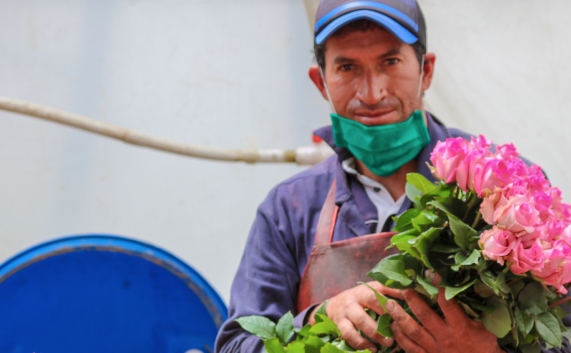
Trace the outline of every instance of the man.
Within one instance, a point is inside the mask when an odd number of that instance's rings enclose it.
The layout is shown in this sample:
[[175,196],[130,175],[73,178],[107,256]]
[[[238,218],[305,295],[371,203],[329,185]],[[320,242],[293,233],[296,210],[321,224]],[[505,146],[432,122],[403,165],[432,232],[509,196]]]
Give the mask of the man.
[[372,1],[322,0],[318,8],[315,37],[315,52],[318,65],[310,67],[309,76],[326,100],[331,103],[333,125],[316,131],[336,151],[336,156],[285,181],[272,190],[260,207],[232,288],[229,320],[221,327],[216,346],[216,352],[262,352],[263,344],[259,339],[241,329],[234,320],[241,316],[262,315],[275,321],[289,310],[294,314],[296,327],[314,321],[314,313],[327,298],[326,314],[338,325],[344,339],[354,348],[376,351],[376,347],[358,333],[357,328],[387,348],[396,341],[407,352],[501,352],[496,339],[481,323],[470,320],[454,300],[446,301],[441,292],[438,299],[446,319],[439,318],[412,289],[402,292],[371,282],[372,286],[380,292],[406,301],[422,324],[417,323],[392,300],[386,307],[393,318],[394,340],[384,338],[375,332],[377,324],[366,314],[364,307],[383,313],[372,291],[364,286],[355,286],[382,257],[390,254],[385,250],[389,240],[386,234],[376,234],[392,229],[392,215],[400,214],[411,206],[405,195],[406,173],[418,172],[435,181],[426,164],[437,141],[459,136],[469,138],[468,134],[447,128],[432,115],[424,111],[422,94],[431,86],[436,55],[426,52],[426,28],[421,10],[415,0],[376,0]]

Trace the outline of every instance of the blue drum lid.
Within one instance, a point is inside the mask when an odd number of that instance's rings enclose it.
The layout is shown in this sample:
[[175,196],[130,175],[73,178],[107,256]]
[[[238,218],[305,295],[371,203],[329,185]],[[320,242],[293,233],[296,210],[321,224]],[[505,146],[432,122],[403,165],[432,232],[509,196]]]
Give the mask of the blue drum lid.
[[0,352],[5,353],[114,353],[136,353],[159,352],[163,353],[212,352],[218,328],[227,317],[227,308],[215,290],[190,266],[162,249],[134,240],[108,235],[85,235],[54,240],[26,250],[0,266]]

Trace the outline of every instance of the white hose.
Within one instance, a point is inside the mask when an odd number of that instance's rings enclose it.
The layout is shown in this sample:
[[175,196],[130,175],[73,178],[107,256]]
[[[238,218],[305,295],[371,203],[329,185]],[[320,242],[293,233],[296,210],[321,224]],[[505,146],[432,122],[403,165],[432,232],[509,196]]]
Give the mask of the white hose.
[[132,144],[193,157],[208,159],[228,161],[241,161],[249,163],[266,162],[294,162],[300,165],[314,165],[332,155],[333,151],[323,143],[318,145],[298,148],[294,150],[266,149],[224,149],[193,145],[169,140],[99,121],[79,115],[35,104],[0,96],[0,109],[43,119],[77,128],[123,141]]

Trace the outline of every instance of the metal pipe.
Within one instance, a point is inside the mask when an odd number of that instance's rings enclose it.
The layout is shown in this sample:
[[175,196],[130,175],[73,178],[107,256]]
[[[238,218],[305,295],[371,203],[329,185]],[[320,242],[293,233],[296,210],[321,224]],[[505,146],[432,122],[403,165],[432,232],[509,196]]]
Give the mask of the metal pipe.
[[194,145],[170,140],[150,135],[139,131],[128,129],[118,126],[64,111],[14,99],[0,96],[0,109],[16,113],[27,115],[73,127],[136,145],[188,156],[206,159],[226,161],[241,161],[249,163],[266,162],[270,163],[289,162],[294,162],[300,165],[313,165],[318,163],[333,154],[332,150],[324,144],[314,146],[302,147],[292,150],[268,149],[224,149]]

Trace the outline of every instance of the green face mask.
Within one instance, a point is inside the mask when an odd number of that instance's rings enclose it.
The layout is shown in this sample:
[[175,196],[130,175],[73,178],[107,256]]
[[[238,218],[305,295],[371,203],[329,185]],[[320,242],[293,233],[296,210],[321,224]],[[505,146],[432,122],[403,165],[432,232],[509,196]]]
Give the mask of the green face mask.
[[417,156],[423,148],[430,143],[430,137],[421,111],[415,111],[408,120],[400,123],[380,126],[366,126],[360,123],[340,116],[336,114],[331,114],[335,144],[340,147],[348,148],[353,155],[367,166],[374,174],[385,177],[392,175],[405,164]]

